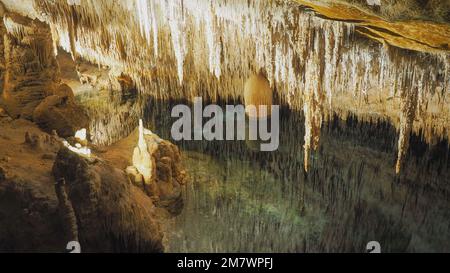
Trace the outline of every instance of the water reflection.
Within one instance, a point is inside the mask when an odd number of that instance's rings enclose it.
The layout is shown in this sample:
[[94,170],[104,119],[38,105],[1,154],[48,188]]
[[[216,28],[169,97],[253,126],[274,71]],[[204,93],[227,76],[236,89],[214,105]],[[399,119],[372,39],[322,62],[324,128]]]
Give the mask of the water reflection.
[[[396,141],[396,130],[383,121],[363,122],[351,117],[345,122],[336,118],[323,128],[319,152],[311,154],[311,168],[308,174],[303,171],[303,149],[304,121],[300,114],[282,108],[280,130],[280,149],[276,152],[261,152],[249,141],[190,141],[177,143],[184,152],[185,164],[190,174],[191,180],[185,191],[185,208],[168,229],[168,251],[173,252],[364,252],[368,241],[380,241],[383,252],[426,251],[450,251],[450,200],[449,195],[450,177],[449,145],[444,141],[430,147],[420,141],[419,137],[413,135],[412,146],[402,177],[396,177],[394,172]],[[145,112],[147,127],[156,132],[163,138],[170,139],[170,128],[175,119],[170,118],[170,112],[175,102],[161,103],[150,100]]]

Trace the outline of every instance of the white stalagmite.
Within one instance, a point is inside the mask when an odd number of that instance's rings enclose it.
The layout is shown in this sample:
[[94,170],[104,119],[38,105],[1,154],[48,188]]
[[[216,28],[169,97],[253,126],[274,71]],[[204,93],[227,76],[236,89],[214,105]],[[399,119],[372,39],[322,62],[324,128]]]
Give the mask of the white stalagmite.
[[143,126],[143,121],[139,119],[139,134],[138,143],[134,150],[132,160],[133,165],[143,177],[146,184],[148,184],[151,182],[152,174],[152,163],[151,154],[149,153],[147,144],[145,140],[145,130]]

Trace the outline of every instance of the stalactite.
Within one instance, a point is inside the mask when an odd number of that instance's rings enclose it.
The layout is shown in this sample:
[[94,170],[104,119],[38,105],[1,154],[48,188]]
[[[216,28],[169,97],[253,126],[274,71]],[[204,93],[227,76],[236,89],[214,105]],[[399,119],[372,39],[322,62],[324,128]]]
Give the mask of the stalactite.
[[221,52],[220,43],[218,39],[218,32],[216,26],[217,22],[213,12],[212,7],[205,12],[205,19],[206,23],[205,28],[205,34],[208,46],[209,54],[209,64],[210,72],[220,79],[221,71],[221,63],[220,65],[221,57]]
[[[427,54],[394,49],[362,37],[351,22],[333,21],[320,18],[290,2],[243,0],[222,1],[188,0],[165,1],[145,0],[128,1],[120,0],[113,6],[106,0],[83,0],[80,5],[71,6],[61,0],[51,1],[35,0],[36,8],[55,29],[59,38],[59,45],[67,51],[77,53],[81,58],[122,71],[132,78],[140,92],[165,100],[171,98],[192,98],[196,96],[203,96],[214,100],[220,97],[242,100],[243,80],[261,68],[266,70],[268,79],[281,101],[294,109],[303,110],[308,115],[306,128],[312,134],[305,136],[305,148],[315,146],[319,138],[317,131],[321,123],[336,113],[344,120],[349,112],[355,113],[363,120],[369,120],[376,116],[389,120],[399,129],[406,124],[398,120],[404,100],[399,94],[416,86],[417,92],[417,118],[410,131],[423,134],[425,140],[430,141],[434,138],[450,138],[448,88],[450,81],[449,54]],[[413,82],[403,84],[403,75],[411,66],[415,68],[416,77]],[[108,133],[96,132],[106,140]],[[437,116],[434,111],[441,108],[442,114]],[[309,83],[316,76],[316,83]]]
[[183,82],[185,57],[187,53],[187,44],[185,35],[186,31],[184,27],[185,24],[184,19],[183,8],[181,4],[183,0],[175,0],[173,1],[163,2],[163,9],[167,17],[168,23],[170,27],[173,48],[176,59],[177,64],[177,68],[178,78],[181,85]]

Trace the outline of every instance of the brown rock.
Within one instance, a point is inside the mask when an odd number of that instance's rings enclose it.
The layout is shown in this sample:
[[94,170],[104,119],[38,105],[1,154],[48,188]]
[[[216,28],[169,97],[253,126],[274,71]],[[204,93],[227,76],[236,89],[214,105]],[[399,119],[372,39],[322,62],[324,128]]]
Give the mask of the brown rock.
[[53,169],[53,173],[57,181],[63,178],[66,182],[67,194],[77,218],[80,242],[85,252],[159,252],[163,251],[162,239],[163,235],[160,227],[156,220],[155,208],[150,198],[139,189],[130,183],[125,172],[115,168],[103,161],[92,163],[63,147],[58,154]]
[[0,118],[9,117],[9,116],[4,109],[0,107]]
[[40,100],[36,101],[33,101],[25,105],[22,109],[20,115],[21,118],[26,119],[32,121],[33,119],[33,115],[34,111],[36,108],[41,102]]
[[25,135],[25,144],[30,148],[38,151],[52,153],[56,153],[62,144],[56,139],[54,137],[47,134],[41,133],[34,133],[26,132]]
[[0,167],[0,181],[4,181],[6,178],[6,173],[5,169],[1,166]]
[[0,160],[7,163],[10,162],[11,158],[9,156],[5,156]]
[[79,106],[68,96],[63,96],[53,95],[44,99],[35,110],[33,114],[33,119],[41,128],[50,133],[55,129],[59,136],[64,137],[74,136],[77,131],[83,128],[87,128],[89,122],[88,117],[83,108]]
[[[156,148],[151,153],[156,163],[156,172],[155,181],[156,189],[152,190],[158,193],[159,200],[156,203],[157,206],[165,208],[173,215],[178,215],[182,210],[184,206],[181,189],[181,185],[185,185],[185,173],[181,161],[181,155],[177,146],[168,141],[160,139],[156,135],[146,136],[147,142],[157,143]],[[151,147],[152,145],[147,144]]]
[[70,100],[74,100],[75,98],[72,88],[66,84],[62,84],[58,86],[55,92],[55,95],[57,95],[61,97],[68,97]]
[[49,26],[37,20],[32,20],[14,13],[8,13],[4,18],[4,22],[9,31],[4,36],[4,48],[5,66],[4,89],[2,95],[2,102],[11,117],[16,118],[21,116],[25,118],[30,118],[34,109],[42,99],[48,95],[53,93],[56,87],[59,76],[59,71],[56,59],[53,53],[53,42]]
[[56,158],[55,154],[47,153],[42,155],[42,159],[47,160],[54,160]]

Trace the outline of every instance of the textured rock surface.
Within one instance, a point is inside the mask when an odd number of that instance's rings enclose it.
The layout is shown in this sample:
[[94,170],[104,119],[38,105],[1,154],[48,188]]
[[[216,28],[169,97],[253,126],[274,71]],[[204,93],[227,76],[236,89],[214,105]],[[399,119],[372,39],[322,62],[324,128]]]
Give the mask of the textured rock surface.
[[43,159],[44,155],[54,155],[59,148],[57,141],[50,136],[41,132],[37,126],[26,120],[17,120],[13,121],[7,117],[2,117],[0,121],[0,244],[0,251],[27,252],[40,251],[63,252],[67,243],[64,239],[65,235],[62,230],[62,226],[59,220],[58,203],[53,187],[54,182],[50,172],[54,161]]
[[43,132],[32,122],[21,119],[14,120],[5,113],[0,110],[0,171],[0,251],[37,252],[65,252],[68,241],[78,239],[84,252],[163,252],[163,235],[159,221],[166,215],[156,208],[150,197],[145,194],[141,187],[137,187],[131,183],[126,173],[99,159],[93,160],[84,159],[62,147],[60,138]]
[[[260,71],[260,73],[253,75],[246,81],[244,89],[244,100],[246,107],[251,105],[256,107],[256,116],[261,117],[268,115],[270,115],[271,107],[273,104],[273,92],[271,89],[269,81],[268,81],[264,72]],[[267,113],[260,109],[260,106],[267,107]]]
[[[145,135],[145,141],[149,149],[149,153],[151,157],[153,167],[151,181],[146,183],[142,177],[140,180],[138,172],[129,170],[132,180],[150,196],[151,196],[157,206],[167,209],[172,215],[176,215],[180,213],[183,207],[183,201],[181,193],[181,186],[185,184],[186,173],[182,165],[180,152],[178,147],[168,141],[164,140],[153,134],[154,135]],[[135,130],[131,135],[108,147],[106,152],[102,156],[123,170],[132,165],[132,154],[138,140],[138,130]]]
[[14,13],[7,13],[4,18],[6,33],[4,40],[5,75],[2,102],[9,113],[12,117],[17,117],[21,116],[30,118],[30,114],[40,101],[50,94],[52,94],[56,88],[58,76],[58,68],[56,60],[53,54],[53,44],[49,26],[37,20],[32,20]]
[[[50,24],[55,42],[71,54],[78,64],[81,58],[124,73],[130,77],[140,92],[152,95],[159,99],[204,97],[212,100],[227,99],[242,101],[244,80],[261,68],[267,71],[268,79],[281,104],[285,104],[308,115],[305,125],[305,151],[309,152],[320,146],[320,122],[326,121],[336,113],[345,120],[350,112],[365,120],[381,118],[394,124],[400,133],[407,134],[408,130],[402,130],[408,121],[402,117],[403,94],[418,98],[410,132],[421,133],[426,141],[431,143],[437,139],[448,138],[450,119],[448,89],[450,70],[448,50],[448,24],[420,21],[394,22],[348,5],[324,5],[316,1],[255,1],[212,2],[203,0],[179,1],[119,1],[113,6],[106,0],[83,1],[81,5],[70,5],[65,1],[37,1],[32,1],[40,18]],[[102,117],[94,117],[91,126],[96,143],[108,144],[117,139],[117,128],[130,118],[122,114],[108,122]],[[401,142],[399,146],[399,162],[408,144]],[[126,130],[119,138],[127,135],[131,130]],[[317,13],[310,12],[312,7]],[[403,134],[402,139],[409,139]]]
[[[0,13],[0,97],[2,93],[4,86],[5,63],[4,48],[4,39],[2,38],[6,31],[4,24],[2,19],[4,15],[4,10],[1,12]],[[0,2],[0,4],[0,9],[5,9],[4,8]]]
[[[0,102],[9,114],[14,118],[18,117],[35,121],[49,133],[56,130],[59,135],[64,137],[73,136],[77,130],[88,127],[89,121],[88,117],[82,108],[76,104],[73,92],[68,85],[60,83],[59,67],[54,52],[54,46],[49,26],[37,20],[32,20],[15,13],[6,13],[4,19],[6,33],[1,45],[5,44],[4,53],[5,73],[1,73],[2,69],[0,65],[0,72],[4,78],[4,86],[1,96]],[[0,50],[4,50],[0,45]]]
[[[385,43],[402,48],[415,50],[423,52],[449,53],[450,47],[450,2],[446,1],[438,1],[438,3],[431,3],[434,1],[417,1],[413,0],[393,1],[383,1],[379,7],[370,7],[365,1],[345,0],[332,1],[328,0],[311,1],[295,0],[304,5],[312,8],[320,15],[331,19],[354,22],[357,27],[357,31],[370,38]],[[438,17],[433,15],[432,12],[442,15]],[[424,9],[426,5],[428,10]]]
[[64,178],[67,184],[68,195],[77,216],[80,242],[85,252],[163,252],[162,240],[163,236],[156,218],[155,208],[150,199],[139,189],[131,184],[124,171],[119,170],[100,160],[93,162],[77,155],[63,148],[58,154],[53,169],[53,173],[56,179]]
[[45,98],[35,109],[33,113],[33,119],[41,128],[50,133],[54,130],[62,137],[67,137],[74,136],[77,131],[83,128],[87,128],[89,124],[89,119],[83,108],[75,103],[72,93],[72,98],[69,96],[65,96],[53,95]]

